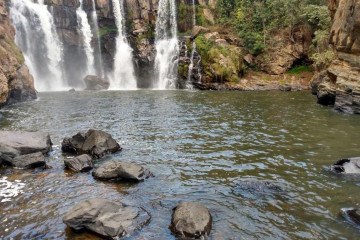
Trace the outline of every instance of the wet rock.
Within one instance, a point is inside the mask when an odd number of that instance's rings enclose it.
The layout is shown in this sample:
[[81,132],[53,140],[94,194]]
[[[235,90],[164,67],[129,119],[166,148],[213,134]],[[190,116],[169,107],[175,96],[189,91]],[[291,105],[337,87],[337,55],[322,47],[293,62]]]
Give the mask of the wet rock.
[[120,161],[110,161],[101,165],[96,169],[93,172],[93,176],[98,179],[105,180],[110,180],[115,179],[133,181],[142,181],[147,178],[149,178],[152,174],[146,169],[139,165],[135,164],[119,162]]
[[292,90],[292,87],[290,85],[286,84],[285,85],[281,85],[279,86],[279,90],[282,91],[288,92]]
[[341,208],[341,213],[344,218],[349,221],[357,225],[360,225],[360,211],[359,209],[351,208],[343,208],[342,210]]
[[9,151],[15,153],[15,149],[18,153],[18,155],[23,155],[32,153],[41,152],[45,154],[52,150],[52,143],[50,137],[47,133],[35,132],[29,132],[7,131],[0,131],[0,149],[8,149],[4,152],[0,151],[0,155],[4,154],[7,155],[9,150],[12,149],[14,150]]
[[3,160],[3,163],[10,166],[23,169],[27,169],[46,166],[45,158],[43,154],[44,153],[38,152],[37,153],[33,153],[19,156],[6,160]]
[[184,237],[199,238],[204,236],[208,236],[211,230],[212,226],[212,218],[210,213],[208,209],[204,206],[199,203],[193,202],[184,202],[181,203],[173,209],[172,220],[170,227],[169,227],[174,234],[180,237]]
[[93,167],[92,157],[86,154],[82,154],[84,155],[81,155],[71,159],[64,159],[65,167],[73,171],[78,172],[83,172],[91,170]]
[[150,218],[149,214],[141,208],[137,207],[127,206],[121,203],[117,203],[103,199],[91,199],[82,202],[76,205],[67,212],[63,218],[63,222],[68,226],[76,230],[86,229],[101,235],[105,237],[116,238],[132,234],[135,230],[139,229],[144,225],[149,222]]
[[113,139],[111,135],[103,131],[91,129],[86,132],[80,132],[70,138],[64,138],[62,145],[62,151],[75,154],[88,154],[94,158],[100,158],[110,153],[114,153],[121,150],[120,145]]
[[109,88],[109,82],[106,80],[94,75],[89,75],[84,78],[85,85],[86,83],[86,89],[84,90],[105,90]]
[[73,88],[69,89],[69,92],[75,92],[77,91]]
[[285,186],[277,182],[265,180],[249,179],[245,179],[243,180],[234,181],[233,185],[232,190],[235,194],[240,195],[243,197],[251,199],[260,199],[260,197],[265,196],[268,201],[268,197],[280,194],[282,195],[285,191]]
[[331,171],[342,174],[360,174],[360,157],[355,157],[357,158],[353,158],[343,159],[339,160],[331,166]]

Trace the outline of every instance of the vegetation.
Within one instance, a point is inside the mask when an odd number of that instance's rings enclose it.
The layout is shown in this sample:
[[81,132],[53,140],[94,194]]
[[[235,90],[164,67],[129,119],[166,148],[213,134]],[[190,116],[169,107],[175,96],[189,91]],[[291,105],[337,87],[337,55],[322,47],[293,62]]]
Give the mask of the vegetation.
[[271,33],[275,30],[287,28],[291,29],[295,26],[301,24],[309,24],[319,33],[328,32],[330,24],[330,18],[326,4],[327,0],[219,0],[217,3],[217,18],[219,23],[230,23],[244,42],[245,46],[249,52],[256,55],[261,53],[270,44],[270,40]]
[[195,39],[196,43],[197,49],[199,53],[202,57],[202,61],[207,64],[204,64],[204,69],[205,75],[210,76],[215,76],[217,82],[227,82],[238,83],[239,79],[238,73],[242,71],[243,66],[241,58],[240,49],[234,46],[223,46],[214,42],[214,41],[210,39],[206,39],[204,35],[200,35]]

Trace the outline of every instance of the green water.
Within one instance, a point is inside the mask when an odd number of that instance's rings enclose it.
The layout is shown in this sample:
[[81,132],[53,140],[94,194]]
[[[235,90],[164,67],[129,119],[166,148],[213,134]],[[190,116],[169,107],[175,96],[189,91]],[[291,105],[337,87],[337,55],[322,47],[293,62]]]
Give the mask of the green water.
[[[25,171],[6,169],[0,169],[0,178],[14,184],[23,184],[15,195],[6,198],[0,194],[0,239],[80,239],[97,238],[89,234],[77,234],[69,230],[62,222],[62,216],[75,202],[94,197],[102,197],[144,207],[152,216],[151,223],[127,239],[175,239],[168,228],[173,207],[180,201],[188,200],[202,202],[211,210],[214,222],[210,239],[359,239],[360,230],[348,223],[338,215],[342,207],[360,207],[360,185],[358,181],[352,181],[330,174],[326,169],[339,158],[360,156],[360,116],[344,115],[317,104],[315,98],[308,92],[287,93],[277,92],[214,92],[156,91],[107,92],[41,93],[37,101],[19,104],[1,109],[0,127],[4,130],[15,130],[46,131],[50,133],[55,146],[48,160],[51,169]],[[63,138],[89,128],[101,129],[110,133],[125,148],[122,152],[105,158],[142,164],[152,171],[156,176],[140,184],[107,183],[95,181],[89,173],[74,174],[64,170],[60,144]],[[262,187],[265,180],[273,184],[275,188]],[[0,182],[0,191],[7,188]]]

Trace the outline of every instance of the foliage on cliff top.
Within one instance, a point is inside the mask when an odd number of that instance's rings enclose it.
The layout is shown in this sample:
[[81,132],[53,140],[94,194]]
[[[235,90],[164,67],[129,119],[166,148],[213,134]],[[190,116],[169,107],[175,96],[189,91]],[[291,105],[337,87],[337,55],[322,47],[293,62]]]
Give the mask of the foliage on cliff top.
[[327,0],[218,0],[217,6],[218,23],[231,23],[243,40],[245,46],[251,53],[256,55],[261,53],[269,45],[271,38],[271,32],[277,30],[295,26],[295,25],[307,23],[311,25],[315,31],[322,30],[328,31],[330,24],[330,16],[326,4]]

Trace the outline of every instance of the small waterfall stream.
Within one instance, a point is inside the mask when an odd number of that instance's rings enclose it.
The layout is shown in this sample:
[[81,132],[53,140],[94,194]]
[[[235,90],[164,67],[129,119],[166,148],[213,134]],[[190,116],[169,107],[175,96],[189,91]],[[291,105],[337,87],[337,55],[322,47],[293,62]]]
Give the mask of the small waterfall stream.
[[158,14],[156,22],[156,36],[155,40],[156,44],[156,51],[155,66],[156,78],[153,85],[154,89],[172,89],[176,87],[177,71],[178,63],[179,45],[177,35],[176,0],[160,0],[158,8]]
[[95,0],[92,0],[92,14],[91,14],[93,25],[94,23],[94,33],[95,33],[97,38],[98,56],[97,58],[98,62],[98,69],[99,74],[101,77],[105,77],[102,58],[101,43],[100,35],[99,31],[98,18],[96,8]]
[[[190,65],[189,65],[187,81],[186,86],[187,89],[193,89],[191,78],[192,78],[195,65],[199,65],[200,61],[200,57],[197,52],[195,39],[193,39],[192,45],[192,49],[190,59]],[[195,0],[192,0],[193,19],[193,27],[197,26],[196,25],[196,11]],[[197,66],[197,77],[199,82],[201,79],[201,74],[200,69],[199,71],[200,66]],[[199,58],[197,62],[195,62],[195,56],[199,56],[197,57]]]
[[49,11],[47,6],[40,0],[36,3],[28,0],[12,0],[12,3],[10,11],[12,21],[16,29],[16,34],[15,41],[24,54],[26,63],[35,79],[35,86],[38,91],[52,91],[69,89],[63,78],[62,69],[63,49],[62,44],[57,35],[54,23],[53,17]]
[[134,73],[134,69],[132,55],[132,49],[127,42],[125,34],[125,24],[123,4],[123,0],[112,0],[115,19],[115,22],[118,30],[118,34],[116,40],[116,52],[114,60],[114,70],[113,75],[110,79],[110,90],[132,90],[137,89],[137,82]]
[[84,70],[85,75],[84,78],[87,75],[91,75],[95,74],[94,59],[94,51],[91,45],[91,43],[93,36],[89,22],[87,17],[87,13],[83,10],[83,0],[80,0],[80,5],[78,9],[76,10],[78,25],[83,37],[84,51],[85,49],[86,59],[86,67],[85,72]]

